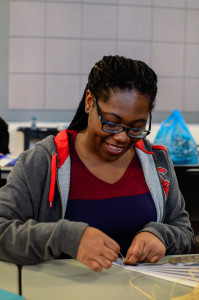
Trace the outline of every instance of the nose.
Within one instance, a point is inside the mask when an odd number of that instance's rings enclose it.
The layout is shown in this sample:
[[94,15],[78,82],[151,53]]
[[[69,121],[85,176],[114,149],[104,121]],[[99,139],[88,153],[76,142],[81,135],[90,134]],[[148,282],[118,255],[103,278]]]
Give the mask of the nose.
[[125,130],[122,131],[118,133],[113,134],[113,139],[119,143],[124,143],[122,144],[127,143],[131,142],[130,141],[130,138]]

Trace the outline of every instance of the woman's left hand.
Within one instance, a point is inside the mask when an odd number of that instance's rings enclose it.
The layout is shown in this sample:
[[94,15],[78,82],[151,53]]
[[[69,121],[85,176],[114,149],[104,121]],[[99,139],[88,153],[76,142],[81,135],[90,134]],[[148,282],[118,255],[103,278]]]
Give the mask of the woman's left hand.
[[166,251],[166,247],[165,246],[161,241],[161,240],[151,233],[147,232],[142,232],[137,235],[136,236],[133,241],[127,252],[126,257],[124,263],[129,264],[134,264],[138,262],[156,263],[154,262],[156,262],[165,255]]

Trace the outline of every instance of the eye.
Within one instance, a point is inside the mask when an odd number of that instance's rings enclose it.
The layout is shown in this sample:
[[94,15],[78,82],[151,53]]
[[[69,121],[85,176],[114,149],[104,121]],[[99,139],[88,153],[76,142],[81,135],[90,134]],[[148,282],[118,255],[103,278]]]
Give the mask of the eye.
[[143,130],[139,130],[142,128],[134,128],[130,130],[136,133],[139,133]]
[[117,125],[113,123],[109,123],[107,124],[110,128],[114,128],[118,126]]

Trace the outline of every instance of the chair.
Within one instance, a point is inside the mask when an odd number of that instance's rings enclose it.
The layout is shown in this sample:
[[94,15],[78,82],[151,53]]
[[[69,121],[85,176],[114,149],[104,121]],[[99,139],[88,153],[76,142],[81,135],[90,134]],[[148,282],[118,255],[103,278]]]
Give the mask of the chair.
[[194,231],[195,237],[196,242],[192,250],[192,253],[199,253],[199,165],[176,165],[174,166],[179,185],[180,189],[185,200],[185,207],[189,214],[190,219],[192,227]]

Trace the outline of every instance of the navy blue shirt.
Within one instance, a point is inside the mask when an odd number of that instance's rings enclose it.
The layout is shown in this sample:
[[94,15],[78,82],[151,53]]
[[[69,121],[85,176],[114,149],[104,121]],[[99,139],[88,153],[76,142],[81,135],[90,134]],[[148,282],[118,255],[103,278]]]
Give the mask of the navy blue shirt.
[[71,161],[71,179],[69,197],[65,218],[66,218],[72,221],[79,221],[88,223],[91,226],[101,230],[113,239],[120,245],[122,254],[125,255],[133,240],[136,233],[143,228],[146,223],[157,220],[156,209],[150,193],[145,181],[144,176],[138,157],[135,155],[123,176],[116,183],[110,184],[98,178],[89,171],[80,159],[75,149],[75,141],[76,133],[69,133]]

